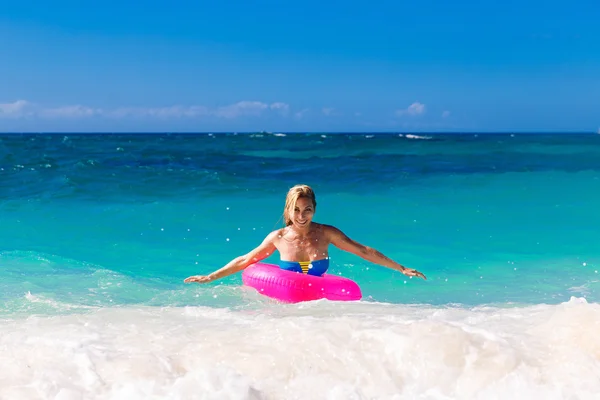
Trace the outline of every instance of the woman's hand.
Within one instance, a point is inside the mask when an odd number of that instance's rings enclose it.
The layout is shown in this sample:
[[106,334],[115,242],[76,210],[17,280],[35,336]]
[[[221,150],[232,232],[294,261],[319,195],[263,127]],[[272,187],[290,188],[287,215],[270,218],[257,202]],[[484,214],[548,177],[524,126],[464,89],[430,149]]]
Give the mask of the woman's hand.
[[185,283],[190,283],[194,282],[201,283],[207,283],[212,281],[214,279],[209,275],[205,276],[199,275],[195,276],[191,276],[185,279],[184,282]]
[[414,276],[423,278],[425,281],[426,279],[425,275],[415,269],[407,268],[406,267],[401,271],[404,275],[412,277]]

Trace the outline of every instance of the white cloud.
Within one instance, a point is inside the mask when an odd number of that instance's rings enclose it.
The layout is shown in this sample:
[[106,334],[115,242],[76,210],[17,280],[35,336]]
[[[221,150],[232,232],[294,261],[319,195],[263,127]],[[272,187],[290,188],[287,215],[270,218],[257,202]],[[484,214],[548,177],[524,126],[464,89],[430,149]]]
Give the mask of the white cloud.
[[259,116],[266,112],[276,112],[284,116],[288,115],[290,111],[290,106],[282,102],[276,102],[269,104],[257,101],[241,101],[237,103],[212,109],[208,107],[199,105],[185,106],[177,105],[162,107],[124,107],[113,109],[94,108],[82,105],[71,105],[56,107],[45,107],[22,100],[18,100],[12,103],[0,103],[0,118],[16,118],[28,116],[34,116],[42,118],[87,118],[95,116],[103,116],[113,118],[128,118],[132,117],[143,118],[157,118],[161,119],[205,117],[210,116],[229,119],[247,116]]
[[80,105],[75,105],[71,106],[66,106],[55,108],[42,109],[38,111],[38,115],[43,117],[54,118],[75,118],[90,117],[96,115],[101,115],[104,111],[101,109],[96,109]]
[[446,118],[450,116],[451,112],[450,114],[450,111],[446,111],[448,110],[442,112],[442,118]]
[[307,108],[305,108],[295,113],[294,116],[295,119],[300,119],[304,118],[304,117],[310,110]]
[[291,107],[287,104],[282,102],[275,102],[270,105],[270,108],[273,110],[279,111],[282,115],[288,115],[290,108]]
[[260,116],[265,112],[270,110],[277,111],[283,115],[288,115],[290,107],[288,104],[281,102],[276,102],[269,104],[258,101],[243,101],[227,106],[221,107],[209,113],[218,117],[229,118],[235,118],[243,116]]
[[30,115],[32,114],[32,104],[25,100],[18,100],[12,103],[0,103],[0,118],[17,118]]
[[225,118],[235,118],[241,116],[256,116],[260,115],[263,111],[269,108],[269,105],[258,101],[243,101],[227,106],[221,107],[214,111],[214,115]]
[[423,104],[419,102],[414,102],[409,106],[405,109],[398,110],[396,111],[396,115],[400,116],[407,115],[414,116],[424,114],[426,110],[426,106]]
[[136,117],[172,118],[194,117],[210,115],[207,107],[201,106],[186,106],[174,105],[176,106],[142,108],[144,107],[129,107],[119,108],[105,113],[106,115],[117,118]]

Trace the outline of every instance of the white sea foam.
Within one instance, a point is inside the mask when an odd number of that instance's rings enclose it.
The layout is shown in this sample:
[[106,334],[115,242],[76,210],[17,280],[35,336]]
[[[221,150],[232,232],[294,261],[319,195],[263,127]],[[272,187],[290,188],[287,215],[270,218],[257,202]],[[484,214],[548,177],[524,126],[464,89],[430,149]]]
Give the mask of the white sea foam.
[[203,307],[171,308],[105,308],[84,314],[3,321],[0,325],[0,398],[13,399],[403,399],[562,399],[566,398],[593,399],[600,393],[600,342],[596,339],[600,326],[600,306],[573,297],[568,303],[521,308],[438,308],[365,303],[340,303],[318,302],[288,306],[265,303],[252,309],[232,310]]
[[428,140],[433,138],[430,136],[423,136],[410,134],[406,134],[405,137],[409,139],[413,139]]

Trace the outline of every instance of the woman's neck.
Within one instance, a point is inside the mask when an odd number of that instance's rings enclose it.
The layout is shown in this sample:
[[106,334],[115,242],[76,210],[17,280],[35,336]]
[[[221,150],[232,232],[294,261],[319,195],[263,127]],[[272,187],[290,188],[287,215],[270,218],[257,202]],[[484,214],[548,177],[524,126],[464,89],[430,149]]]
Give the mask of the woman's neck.
[[313,224],[311,221],[307,226],[303,227],[298,227],[294,225],[290,225],[290,230],[294,233],[300,236],[305,236],[310,233],[311,229],[312,231]]

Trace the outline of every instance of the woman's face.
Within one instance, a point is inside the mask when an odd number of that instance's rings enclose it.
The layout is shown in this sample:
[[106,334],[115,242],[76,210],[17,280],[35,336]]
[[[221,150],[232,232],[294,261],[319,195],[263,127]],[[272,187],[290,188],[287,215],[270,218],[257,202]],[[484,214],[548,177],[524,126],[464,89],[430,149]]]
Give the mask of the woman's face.
[[292,221],[294,225],[299,228],[305,228],[309,226],[311,222],[315,212],[313,204],[311,200],[307,198],[299,198],[296,202],[296,204],[292,214]]

